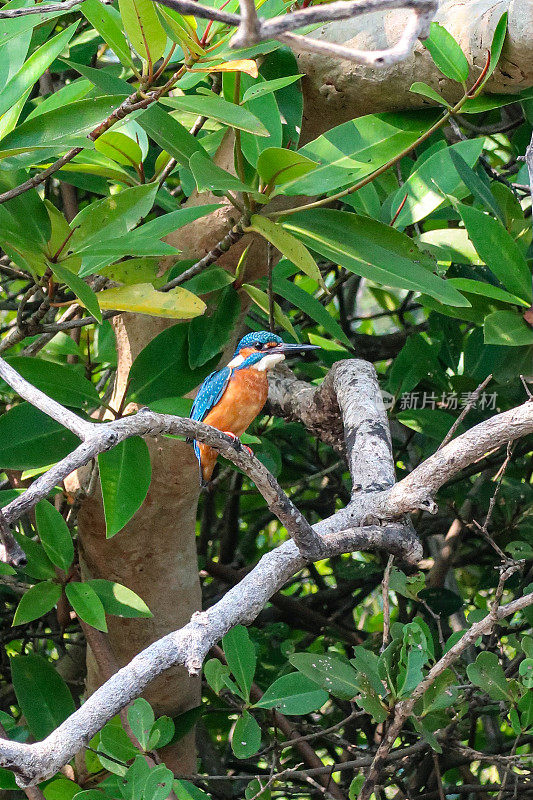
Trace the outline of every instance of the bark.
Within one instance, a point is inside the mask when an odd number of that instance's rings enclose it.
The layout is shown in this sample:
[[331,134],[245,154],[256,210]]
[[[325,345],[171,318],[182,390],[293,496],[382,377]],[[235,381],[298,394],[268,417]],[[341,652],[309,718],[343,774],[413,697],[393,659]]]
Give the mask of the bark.
[[[171,631],[187,623],[193,613],[201,608],[201,596],[196,557],[195,534],[196,509],[199,493],[197,462],[191,447],[182,442],[159,436],[146,438],[152,465],[152,482],[145,502],[126,527],[111,540],[105,540],[105,525],[100,490],[82,504],[79,515],[79,530],[83,573],[92,577],[118,581],[139,594],[154,614],[152,619],[124,619],[108,616],[109,641],[118,664],[122,667],[147,646]],[[118,353],[118,374],[111,406],[116,408],[123,397],[131,364],[142,348],[169,325],[168,321],[145,316],[123,315],[114,321]],[[200,703],[200,680],[198,676],[190,676],[182,666],[174,666],[146,688],[144,696],[152,705],[156,714],[174,716]],[[194,740],[192,733],[163,754],[168,766],[180,771],[196,770]],[[103,680],[89,650],[87,662],[87,692],[91,695]]]
[[[457,101],[462,94],[461,87],[445,78],[435,66],[428,52],[419,42],[413,53],[400,63],[381,69],[326,58],[310,53],[297,54],[300,73],[307,75],[303,82],[304,98],[304,113],[301,142],[308,142],[336,125],[361,115],[401,109],[429,107],[430,103],[419,95],[408,92],[415,80],[427,83],[451,101]],[[472,84],[482,70],[497,22],[506,9],[509,13],[507,38],[499,65],[487,86],[489,92],[515,94],[533,85],[533,49],[531,45],[531,32],[533,24],[533,4],[517,0],[444,0],[435,18],[459,41],[471,67]],[[405,12],[400,10],[364,16],[328,24],[312,33],[315,39],[350,45],[363,49],[382,49],[396,42],[405,23]]]

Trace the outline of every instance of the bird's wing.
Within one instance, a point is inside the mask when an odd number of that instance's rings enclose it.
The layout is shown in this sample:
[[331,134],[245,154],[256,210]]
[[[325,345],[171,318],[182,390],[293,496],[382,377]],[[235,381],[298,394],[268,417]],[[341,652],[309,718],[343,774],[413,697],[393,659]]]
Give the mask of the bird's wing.
[[[222,396],[228,384],[232,371],[230,368],[226,367],[221,370],[211,373],[203,382],[195,398],[190,414],[190,418],[194,420],[203,421],[209,412],[218,402]],[[202,477],[200,449],[197,441],[193,440],[194,442],[193,447],[199,464],[200,474],[200,483],[203,484]]]
[[218,402],[222,396],[228,384],[232,371],[228,366],[218,371],[212,373],[205,379],[198,392],[194,401],[189,418],[200,421],[203,421],[208,413]]

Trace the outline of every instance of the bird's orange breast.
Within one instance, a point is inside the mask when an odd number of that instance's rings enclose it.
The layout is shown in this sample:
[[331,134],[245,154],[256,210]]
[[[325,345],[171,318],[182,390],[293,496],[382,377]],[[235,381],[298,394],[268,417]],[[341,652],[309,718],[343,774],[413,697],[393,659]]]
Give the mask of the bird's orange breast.
[[234,372],[222,397],[215,407],[210,411],[204,419],[205,423],[222,430],[230,431],[237,436],[241,436],[260,412],[265,404],[268,393],[268,383],[266,372],[251,368],[245,368]]
[[[220,430],[232,432],[239,437],[243,434],[264,406],[268,393],[268,381],[265,373],[252,368],[246,368],[234,372],[222,397],[215,407],[204,417],[204,422]],[[204,444],[200,444],[201,470],[204,481],[210,480],[218,455],[216,451]]]

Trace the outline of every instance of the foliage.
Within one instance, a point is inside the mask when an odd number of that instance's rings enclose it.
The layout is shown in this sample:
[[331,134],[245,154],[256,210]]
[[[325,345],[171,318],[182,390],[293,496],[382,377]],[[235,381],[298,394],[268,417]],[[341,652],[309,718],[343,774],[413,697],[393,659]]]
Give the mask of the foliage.
[[[469,76],[467,60],[449,33],[435,24],[425,44],[442,73],[457,83],[462,96],[453,109],[433,88],[417,82],[411,90],[429,100],[423,111],[370,115],[344,123],[299,146],[303,102],[296,60],[289,50],[274,42],[236,53],[229,48],[230,29],[142,0],[86,1],[76,8],[0,20],[0,258],[2,351],[18,373],[53,398],[87,416],[101,408],[120,417],[131,401],[186,415],[189,394],[215,367],[248,303],[248,329],[283,328],[286,340],[319,343],[321,359],[297,364],[299,377],[318,384],[335,362],[355,355],[374,361],[390,414],[396,472],[402,478],[433,451],[468,406],[467,427],[525,400],[521,376],[532,377],[531,201],[523,156],[531,135],[532,107],[528,96],[484,96]],[[364,762],[400,701],[408,700],[429,671],[495,602],[501,554],[524,562],[504,586],[504,602],[526,593],[533,562],[531,439],[517,442],[510,463],[500,451],[490,452],[438,495],[439,517],[416,520],[427,550],[419,572],[408,574],[397,564],[389,577],[390,639],[383,637],[385,610],[382,581],[385,564],[381,556],[355,552],[302,570],[249,629],[235,627],[204,666],[202,703],[179,718],[158,717],[144,698],[133,701],[124,718],[113,718],[90,742],[84,771],[75,765],[77,783],[59,774],[42,785],[46,800],[152,800],[244,796],[253,800],[322,794],[302,768],[302,737],[327,772],[351,799],[363,785],[352,760]],[[150,618],[147,603],[126,585],[80,574],[76,514],[79,503],[59,485],[20,521],[17,536],[29,558],[26,567],[2,570],[2,724],[8,737],[21,741],[48,736],[80,703],[81,685],[63,678],[58,664],[85,641],[80,627],[106,632],[109,617]],[[426,688],[406,722],[404,743],[414,747],[423,766],[384,772],[382,783],[433,798],[434,776],[449,788],[472,782],[506,788],[493,762],[511,770],[510,791],[524,790],[533,729],[533,615],[528,608],[476,642]],[[237,573],[283,540],[286,533],[259,501],[248,480],[226,465],[213,490],[201,496],[198,531],[205,605],[210,605]],[[253,427],[254,450],[312,522],[326,517],[349,501],[349,473],[338,455],[297,426],[264,414]],[[1,385],[0,505],[78,445],[76,437]],[[245,250],[234,276],[213,261],[199,270],[163,237],[197,220],[208,228],[217,209],[230,202],[242,235],[252,232],[282,256],[269,275],[255,277]],[[151,467],[147,445],[135,437],[98,456],[98,466],[108,538],[121,532],[149,494]],[[121,408],[108,409],[118,360],[109,319],[123,310],[179,321],[152,340],[133,362]],[[205,748],[232,772],[227,783],[209,781],[208,758],[199,761],[200,779],[175,778],[156,751],[180,741],[201,717]],[[461,531],[453,558],[441,574],[443,536],[457,526]],[[214,163],[217,149],[233,136],[236,169]],[[487,79],[496,66],[505,34],[505,14],[495,34]],[[283,12],[282,2],[268,0],[261,11],[269,17]],[[17,790],[11,773],[0,769],[0,788]],[[1,10],[33,6],[32,0],[10,0]],[[66,154],[63,163],[41,181],[41,171]],[[283,197],[287,211],[272,211],[274,197]],[[440,773],[434,771],[433,753],[440,754]],[[17,193],[30,176],[35,185]],[[491,376],[481,395],[472,393]]]

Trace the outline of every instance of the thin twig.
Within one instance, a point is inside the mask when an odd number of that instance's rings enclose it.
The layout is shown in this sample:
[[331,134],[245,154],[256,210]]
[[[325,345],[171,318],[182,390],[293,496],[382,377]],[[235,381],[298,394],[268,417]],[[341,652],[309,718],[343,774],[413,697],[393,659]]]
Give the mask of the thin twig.
[[467,403],[451,427],[438,449],[440,449],[446,445],[453,437],[456,431],[469,412],[475,405],[481,393],[492,380],[492,374],[490,374],[471,394]]
[[381,652],[385,650],[388,644],[390,635],[390,610],[389,587],[390,576],[394,560],[394,556],[391,554],[388,559],[382,582],[383,622],[383,632]]

